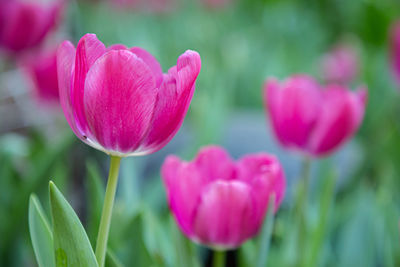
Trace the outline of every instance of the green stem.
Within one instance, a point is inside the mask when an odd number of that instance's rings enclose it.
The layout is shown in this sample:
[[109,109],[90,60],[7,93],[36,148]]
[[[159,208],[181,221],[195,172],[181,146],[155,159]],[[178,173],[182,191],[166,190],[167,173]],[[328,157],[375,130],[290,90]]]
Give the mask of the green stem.
[[99,267],[103,267],[104,266],[107,247],[107,244],[110,227],[113,207],[117,185],[118,180],[118,176],[121,158],[119,157],[111,156],[110,167],[105,196],[100,224],[99,229],[97,240],[96,249],[96,257]]
[[324,238],[327,230],[329,218],[329,212],[331,211],[334,198],[334,193],[336,177],[335,174],[329,174],[329,177],[326,177],[322,193],[320,198],[319,217],[318,223],[315,230],[311,235],[311,244],[310,255],[308,260],[306,266],[317,266],[318,260],[321,250],[323,243]]
[[214,250],[213,261],[213,267],[225,267],[225,251]]
[[297,207],[298,229],[298,239],[297,241],[299,257],[298,260],[298,266],[302,266],[304,259],[306,246],[307,228],[306,216],[307,210],[308,198],[310,182],[311,159],[307,157],[303,159],[302,169],[302,173],[300,182],[299,187],[299,192],[298,196]]
[[275,199],[275,195],[272,195],[269,202],[267,214],[265,217],[260,237],[258,254],[256,266],[259,267],[265,267],[267,263],[267,261],[269,250],[272,233],[274,222],[274,217]]

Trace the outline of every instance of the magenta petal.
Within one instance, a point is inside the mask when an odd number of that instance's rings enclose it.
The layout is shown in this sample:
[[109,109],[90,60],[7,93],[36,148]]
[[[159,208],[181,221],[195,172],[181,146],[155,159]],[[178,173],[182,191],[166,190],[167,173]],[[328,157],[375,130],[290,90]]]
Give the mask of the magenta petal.
[[270,198],[274,193],[275,197],[275,211],[277,211],[284,197],[286,185],[286,182],[282,167],[276,157],[263,153],[247,155],[240,159],[237,164],[238,174],[238,179],[248,184],[252,189],[254,193],[254,196],[260,208],[255,219],[258,223],[262,223]]
[[394,25],[391,31],[391,61],[393,69],[393,72],[398,83],[400,84],[400,21],[399,21],[394,24]]
[[121,44],[114,44],[112,45],[108,47],[107,47],[106,51],[115,50],[127,50],[127,47],[125,45]]
[[156,81],[156,87],[159,88],[163,80],[163,74],[162,69],[159,63],[154,57],[154,56],[144,49],[139,47],[131,47],[133,48],[128,49],[140,58],[146,63],[153,73],[155,77]]
[[147,136],[144,141],[144,150],[153,152],[160,149],[169,142],[179,129],[182,124],[195,89],[195,81],[199,73],[201,64],[200,57],[197,52],[191,51],[187,51],[177,59],[177,66],[170,69],[168,74],[164,75],[164,79],[159,91],[157,98],[156,106],[152,124]]
[[72,43],[68,41],[64,41],[59,47],[57,53],[57,64],[58,82],[60,102],[67,121],[75,134],[76,134],[78,138],[84,140],[83,136],[78,129],[76,123],[72,106],[71,100],[72,80],[73,66],[75,59],[75,48]]
[[153,74],[146,64],[134,54],[126,50],[111,50],[96,61],[89,71],[87,75],[84,92],[84,101],[86,116],[89,128],[99,144],[110,153],[123,154],[133,153],[138,146],[149,126],[152,117],[156,95],[155,82]]
[[[200,55],[196,51],[188,50],[178,58],[176,67],[177,67],[177,86],[178,96],[188,91],[192,90],[196,80],[201,68],[201,62]],[[189,103],[186,104],[189,105]]]
[[199,171],[203,177],[207,177],[207,182],[211,182],[217,179],[229,180],[235,178],[236,172],[234,163],[226,151],[220,147],[216,146],[208,146],[201,149],[194,160],[194,163]]
[[0,1],[0,45],[4,46],[9,50],[18,52],[24,49],[33,47],[40,43],[49,31],[54,25],[60,13],[62,6],[62,2],[58,1],[52,4],[36,3],[21,1]]
[[85,132],[87,129],[87,123],[85,115],[84,103],[84,93],[86,76],[89,70],[96,60],[105,53],[106,49],[103,43],[97,39],[96,34],[87,34],[81,38],[77,46],[75,62],[74,84],[71,96],[72,98],[72,104],[75,114],[77,122],[77,126],[79,130]]
[[310,77],[303,75],[298,75],[290,78],[278,87],[277,82],[273,80],[267,81],[265,88],[267,96],[266,102],[271,118],[274,131],[279,141],[285,146],[303,149],[307,144],[309,136],[316,122],[320,107],[321,96],[317,82]]
[[217,181],[213,183],[202,193],[201,200],[194,216],[195,220],[193,224],[196,239],[204,244],[219,248],[236,248],[243,242],[254,234],[254,212],[256,204],[252,196],[251,188],[244,183],[236,181]]
[[204,177],[201,176],[194,164],[182,162],[176,156],[168,156],[164,163],[161,171],[163,180],[166,188],[168,201],[170,207],[180,227],[185,234],[192,237],[192,227],[193,214],[200,198],[200,194],[206,184]]
[[357,94],[339,86],[329,86],[324,93],[324,98],[321,112],[319,116],[318,121],[311,137],[309,147],[311,153],[315,155],[324,155],[336,149],[349,138],[351,137],[358,128],[362,120],[364,113],[366,98],[366,90],[360,90]]

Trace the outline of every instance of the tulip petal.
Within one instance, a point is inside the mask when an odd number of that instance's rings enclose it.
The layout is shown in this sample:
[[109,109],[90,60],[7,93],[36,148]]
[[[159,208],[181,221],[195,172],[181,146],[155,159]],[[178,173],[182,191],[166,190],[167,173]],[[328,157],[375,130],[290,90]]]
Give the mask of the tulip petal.
[[217,179],[230,180],[236,177],[236,172],[234,163],[227,152],[223,148],[216,146],[208,146],[201,149],[194,160],[194,164],[196,164],[197,168],[203,177],[207,177],[207,182],[211,182]]
[[115,50],[127,50],[127,47],[125,45],[121,44],[114,44],[112,45],[108,47],[107,47],[106,51]]
[[358,128],[362,120],[365,108],[366,94],[366,90],[361,90],[357,93],[354,93],[340,86],[333,85],[328,87],[324,92],[323,105],[319,118],[310,140],[309,149],[312,154],[317,155],[323,155],[332,151],[354,134],[354,133]]
[[184,233],[189,236],[192,236],[192,217],[199,200],[201,191],[202,191],[206,184],[205,177],[201,176],[194,164],[182,162],[176,156],[168,156],[164,163],[161,170],[162,177],[166,188],[168,201],[170,207],[179,225]]
[[0,1],[0,44],[11,51],[17,52],[27,48],[33,47],[40,43],[54,25],[61,12],[63,5],[63,1],[58,1],[52,4],[48,3],[47,4],[22,1]]
[[317,82],[313,78],[303,75],[298,75],[292,77],[279,86],[275,80],[268,80],[265,85],[267,109],[269,109],[274,131],[279,141],[284,145],[301,149],[307,146],[308,138],[316,122],[320,107],[319,103],[321,98]]
[[237,163],[238,175],[238,179],[248,184],[253,190],[255,199],[256,199],[260,208],[258,212],[257,221],[261,224],[270,199],[273,193],[275,196],[275,212],[277,211],[284,197],[286,185],[283,169],[276,157],[263,153],[258,154],[253,154],[242,157]]
[[154,76],[148,66],[139,58],[134,54],[126,50],[111,50],[105,54],[95,62],[88,72],[85,85],[84,98],[85,113],[90,130],[95,137],[97,142],[110,153],[118,155],[122,153],[133,153],[139,144],[149,126],[153,112],[156,95]]
[[84,101],[83,97],[84,97],[85,82],[87,74],[89,70],[96,60],[105,53],[106,49],[103,43],[98,40],[95,34],[87,34],[81,38],[77,46],[75,64],[74,83],[72,92],[71,96],[73,109],[75,112],[77,122],[77,126],[80,131],[85,132],[87,131],[87,121],[85,116]]
[[248,238],[255,234],[254,229],[254,211],[257,205],[253,198],[250,187],[244,183],[236,181],[217,181],[213,183],[202,193],[201,200],[194,216],[194,220],[193,225],[196,239],[204,244],[219,248],[228,249],[237,247]]
[[129,49],[129,50],[144,61],[146,63],[153,73],[155,77],[156,81],[156,87],[159,88],[163,80],[163,74],[162,69],[159,63],[155,58],[154,56],[144,49],[139,47],[133,47]]
[[74,116],[74,112],[72,107],[71,96],[73,66],[75,59],[75,48],[72,43],[68,41],[64,41],[59,47],[57,53],[57,71],[59,91],[60,102],[67,121],[70,126],[77,137],[85,141],[82,133],[78,130]]
[[394,24],[394,25],[391,30],[391,61],[394,75],[397,80],[397,81],[400,85],[400,21],[399,21]]
[[170,69],[168,74],[164,76],[157,98],[155,112],[153,116],[153,121],[149,130],[148,135],[143,142],[144,150],[148,150],[150,152],[154,152],[160,149],[172,139],[182,124],[190,104],[191,99],[193,95],[195,87],[195,81],[200,71],[201,66],[201,62],[199,54],[193,51],[187,51],[177,59],[177,66]]

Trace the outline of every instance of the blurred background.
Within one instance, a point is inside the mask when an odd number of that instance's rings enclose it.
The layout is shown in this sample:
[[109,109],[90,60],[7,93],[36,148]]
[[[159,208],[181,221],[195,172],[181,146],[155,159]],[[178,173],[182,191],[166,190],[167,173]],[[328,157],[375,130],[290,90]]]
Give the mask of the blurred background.
[[[48,180],[53,180],[73,206],[86,228],[91,242],[95,241],[102,204],[105,180],[109,163],[106,155],[83,144],[72,133],[57,102],[57,93],[53,98],[37,89],[38,78],[32,78],[32,67],[41,55],[54,51],[60,42],[67,39],[75,43],[86,33],[94,33],[107,45],[118,43],[145,48],[159,60],[164,71],[176,64],[177,57],[188,49],[199,51],[202,61],[202,68],[191,105],[183,126],[174,139],[161,151],[145,157],[124,159],[111,231],[110,248],[122,266],[186,266],[208,266],[213,256],[209,250],[192,244],[181,235],[170,215],[159,171],[165,156],[172,153],[191,160],[199,148],[208,144],[221,144],[236,158],[248,153],[263,151],[276,154],[284,167],[288,184],[285,200],[276,218],[267,266],[296,266],[298,247],[293,239],[295,229],[290,219],[297,179],[300,175],[301,156],[281,148],[270,130],[262,99],[262,88],[265,78],[272,76],[282,79],[298,72],[314,76],[322,82],[329,80],[326,63],[333,51],[345,47],[354,59],[347,82],[353,89],[364,84],[368,87],[369,97],[364,121],[355,138],[333,156],[313,162],[310,198],[307,213],[307,226],[311,234],[303,244],[308,266],[400,266],[400,240],[399,229],[400,207],[400,83],[396,83],[391,66],[390,37],[391,27],[400,16],[400,2],[396,0],[163,0],[64,1],[57,11],[53,25],[41,40],[27,48],[10,49],[1,38],[0,67],[0,266],[36,266],[29,235],[27,218],[29,194],[37,193],[49,217]],[[255,241],[249,241],[240,249],[229,253],[227,266],[249,266],[254,253]],[[4,8],[0,13],[0,35],[7,22]],[[36,0],[50,6],[52,1]],[[333,181],[332,191],[328,181]]]

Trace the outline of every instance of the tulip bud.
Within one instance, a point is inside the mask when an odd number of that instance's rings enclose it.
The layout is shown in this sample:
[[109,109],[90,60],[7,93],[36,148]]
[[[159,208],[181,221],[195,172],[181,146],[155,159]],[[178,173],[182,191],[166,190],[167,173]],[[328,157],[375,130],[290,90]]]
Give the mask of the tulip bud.
[[227,5],[232,4],[233,0],[202,0],[203,3],[206,7],[215,9],[220,8],[226,7]]
[[54,2],[48,3],[37,1],[8,0],[6,1],[0,1],[0,47],[6,50],[14,53],[37,46],[46,36],[50,30],[54,27],[60,15],[63,8],[64,2],[63,0],[55,0]]
[[180,228],[187,237],[194,241],[210,247],[221,249],[232,249],[239,246],[248,239],[256,235],[260,229],[268,208],[268,203],[273,195],[275,199],[275,211],[277,211],[284,197],[286,183],[282,168],[279,162],[274,156],[265,153],[246,155],[235,163],[224,149],[214,146],[202,148],[194,160],[189,162],[182,161],[175,156],[170,156],[165,160],[161,171],[167,194],[169,206]]
[[47,51],[39,53],[34,55],[30,55],[25,58],[21,61],[21,66],[30,82],[31,86],[37,97],[39,101],[46,103],[53,104],[59,102],[59,94],[57,74],[57,70],[56,51]]
[[349,45],[342,44],[338,45],[331,51],[323,57],[322,64],[322,68],[324,80],[329,83],[347,84],[353,81],[358,73],[358,58],[357,53],[353,47]]
[[281,83],[274,79],[268,79],[265,84],[264,89],[264,101],[270,117],[272,128],[277,138],[282,145],[290,149],[298,150],[311,156],[318,157],[330,154],[351,137],[359,127],[363,118],[367,95],[366,89],[362,88],[354,92],[350,91],[344,85],[329,85],[323,89],[313,78],[303,75],[296,75]]
[[393,26],[391,33],[391,62],[393,70],[394,75],[399,85],[400,83],[400,21]]
[[177,65],[169,69],[168,73],[163,74],[159,63],[150,53],[140,47],[127,48],[122,45],[115,45],[107,48],[97,38],[94,34],[86,34],[79,42],[76,49],[70,42],[66,41],[59,47],[57,58],[60,100],[66,119],[77,137],[87,144],[108,154],[116,156],[142,155],[152,153],[160,149],[168,143],[180,128],[189,106],[195,87],[195,82],[202,66],[199,53],[188,50],[178,58]]

